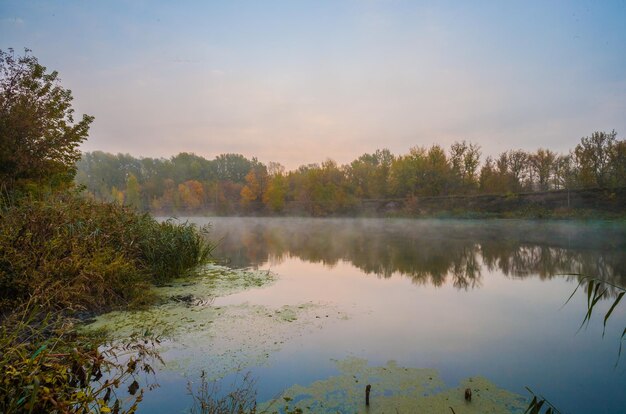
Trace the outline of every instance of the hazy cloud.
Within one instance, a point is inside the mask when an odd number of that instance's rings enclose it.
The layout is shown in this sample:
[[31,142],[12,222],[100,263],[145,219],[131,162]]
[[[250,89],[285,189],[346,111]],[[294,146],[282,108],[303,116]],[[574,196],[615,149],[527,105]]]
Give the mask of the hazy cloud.
[[[626,14],[625,4],[562,5],[531,2],[520,4],[481,2],[451,5],[410,2],[250,2],[235,6],[229,3],[190,3],[188,7],[175,7],[166,2],[115,3],[47,3],[40,9],[15,2],[0,12],[0,47],[30,47],[45,66],[59,70],[64,84],[73,90],[77,110],[97,117],[85,148],[150,156],[168,156],[186,150],[210,157],[229,151],[280,162],[290,168],[331,158],[343,163],[382,147],[401,154],[413,146],[439,144],[445,146],[462,139],[478,142],[487,155],[511,148],[569,150],[582,137],[595,131],[616,129],[623,138],[626,128],[626,28],[619,17]],[[33,21],[28,31],[17,28],[18,15]],[[122,3],[129,9],[119,12]]]

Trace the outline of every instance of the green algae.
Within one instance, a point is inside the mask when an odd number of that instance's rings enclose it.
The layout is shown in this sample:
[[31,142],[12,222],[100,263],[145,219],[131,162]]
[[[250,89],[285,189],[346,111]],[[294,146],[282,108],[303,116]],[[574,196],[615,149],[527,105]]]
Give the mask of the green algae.
[[[210,367],[210,377],[217,378],[249,367],[265,364],[271,354],[281,349],[284,343],[309,331],[320,329],[332,320],[348,320],[348,315],[338,310],[331,304],[309,302],[275,308],[246,303],[214,307],[213,300],[218,297],[234,294],[252,288],[267,286],[276,280],[276,275],[266,271],[231,269],[223,266],[209,265],[202,269],[199,276],[176,280],[168,285],[154,288],[154,293],[160,300],[160,304],[143,310],[111,312],[100,316],[93,323],[83,327],[85,331],[105,330],[111,339],[124,339],[136,334],[147,334],[161,338],[160,353],[166,363],[165,369],[183,373],[192,376]],[[329,319],[324,315],[333,315]]]
[[[266,364],[272,354],[280,350],[285,343],[309,332],[322,329],[325,324],[332,323],[328,318],[321,319],[319,315],[328,313],[332,305],[309,302],[297,305],[286,305],[276,309],[246,303],[221,307],[209,327],[205,329],[189,329],[174,340],[165,343],[166,350],[162,354],[166,360],[169,369],[193,375],[200,371],[202,367],[211,367],[210,376],[215,378],[251,367]],[[346,316],[342,312],[333,311],[333,320],[340,320]]]
[[115,311],[99,316],[94,323],[84,326],[83,330],[90,331],[102,329],[106,330],[112,339],[125,338],[137,333],[147,333],[157,336],[168,338],[173,338],[186,331],[204,327],[213,322],[221,313],[220,308],[211,306],[212,301],[217,297],[231,295],[255,287],[267,286],[276,280],[276,276],[268,271],[259,271],[243,269],[232,269],[222,266],[212,264],[201,267],[195,276],[177,279],[166,285],[152,288],[152,293],[157,297],[160,304],[147,309],[132,311]]
[[[219,379],[231,373],[268,363],[271,355],[281,349],[284,343],[318,329],[322,329],[326,324],[348,319],[349,315],[337,309],[335,304],[309,302],[275,307],[244,303],[215,307],[213,299],[252,288],[266,286],[276,281],[276,276],[266,271],[235,270],[220,266],[211,265],[203,268],[200,277],[180,279],[154,290],[161,303],[146,310],[127,312],[113,312],[101,316],[84,330],[107,329],[112,338],[123,339],[135,333],[149,333],[163,338],[159,351],[166,363],[165,369],[192,378],[210,366],[210,378]],[[392,362],[383,367],[370,367],[364,359],[349,358],[336,362],[340,375],[315,382],[307,387],[295,385],[285,391],[279,402],[288,404],[290,410],[297,408],[314,413],[338,412],[345,413],[413,413],[417,412],[432,413],[444,412],[467,413],[523,412],[523,397],[499,388],[484,378],[476,377],[465,379],[457,387],[447,388],[434,369],[403,368]],[[371,403],[367,411],[364,402],[364,391],[367,384],[372,384]],[[472,403],[464,401],[465,388],[471,388],[473,392]],[[275,402],[260,405],[272,413],[280,405]]]
[[[525,408],[524,397],[500,388],[485,378],[475,377],[465,379],[456,387],[447,388],[435,369],[409,368],[402,367],[391,361],[381,367],[370,367],[365,359],[349,358],[335,363],[341,374],[318,381],[306,387],[299,385],[292,386],[283,393],[280,399],[286,401],[288,406],[280,411],[300,409],[307,413],[445,413],[523,413]],[[260,405],[261,410],[276,411],[278,403],[274,400]],[[365,406],[365,389],[367,384],[371,384],[370,407]],[[472,389],[472,401],[467,403],[464,397],[466,387]]]
[[244,269],[232,269],[221,265],[210,264],[199,269],[195,275],[189,277],[177,279],[167,285],[156,288],[156,292],[159,297],[164,298],[192,293],[195,297],[205,300],[212,298],[225,296],[240,292],[250,288],[267,286],[277,280],[277,276],[269,271]]

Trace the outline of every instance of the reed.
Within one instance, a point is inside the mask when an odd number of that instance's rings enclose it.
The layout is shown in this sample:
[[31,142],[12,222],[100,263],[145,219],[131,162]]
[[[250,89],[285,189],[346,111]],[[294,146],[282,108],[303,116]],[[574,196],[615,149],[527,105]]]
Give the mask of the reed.
[[197,266],[209,259],[212,247],[205,235],[206,229],[199,229],[190,223],[158,222],[147,214],[138,214],[134,210],[114,204],[95,202],[71,193],[63,193],[38,199],[23,199],[10,204],[5,203],[0,210],[0,313],[8,311],[28,300],[35,300],[38,306],[51,309],[98,312],[123,307],[144,305],[151,302],[148,287],[154,283],[162,283],[191,271]]

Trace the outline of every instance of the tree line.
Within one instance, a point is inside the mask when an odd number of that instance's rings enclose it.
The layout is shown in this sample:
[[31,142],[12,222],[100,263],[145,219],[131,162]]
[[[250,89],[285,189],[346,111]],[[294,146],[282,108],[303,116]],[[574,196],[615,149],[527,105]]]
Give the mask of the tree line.
[[191,153],[181,153],[170,158],[137,158],[127,154],[111,154],[98,151],[85,153],[77,163],[76,182],[96,199],[116,202],[158,214],[194,214],[211,212],[221,214],[270,213],[280,214],[290,206],[298,211],[316,216],[355,212],[362,200],[389,200],[431,196],[523,193],[567,189],[626,187],[626,141],[618,139],[616,131],[595,133],[581,139],[574,149],[565,155],[541,148],[534,152],[511,150],[483,160],[479,145],[464,141],[453,143],[448,150],[439,145],[411,148],[407,154],[395,155],[386,149],[364,154],[347,165],[340,165],[330,159],[318,164],[308,164],[291,171],[274,162],[263,164],[255,158],[249,159],[239,154],[222,154],[211,160]]

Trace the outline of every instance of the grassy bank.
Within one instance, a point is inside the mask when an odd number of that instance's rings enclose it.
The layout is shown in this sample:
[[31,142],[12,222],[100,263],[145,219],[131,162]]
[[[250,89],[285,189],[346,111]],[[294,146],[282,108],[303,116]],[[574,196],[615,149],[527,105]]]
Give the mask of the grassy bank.
[[146,288],[152,283],[161,283],[185,273],[209,257],[210,247],[199,230],[190,224],[159,223],[147,214],[138,214],[127,208],[113,204],[98,203],[71,194],[66,193],[39,200],[23,200],[2,210],[0,217],[0,309],[4,311],[13,309],[27,300],[47,308],[97,312],[123,306],[137,306],[149,301]]
[[[205,240],[203,230],[186,223],[158,222],[151,217],[117,205],[98,203],[71,193],[64,193],[39,199],[25,198],[9,205],[5,203],[0,210],[0,366],[0,413],[40,412],[134,412],[143,395],[136,375],[153,372],[151,364],[159,358],[150,345],[151,338],[134,338],[123,344],[107,344],[104,338],[78,334],[74,328],[75,318],[108,310],[143,306],[151,303],[150,285],[159,284],[192,271],[195,267],[209,258],[211,247]],[[122,387],[128,392],[125,400],[116,394]]]

